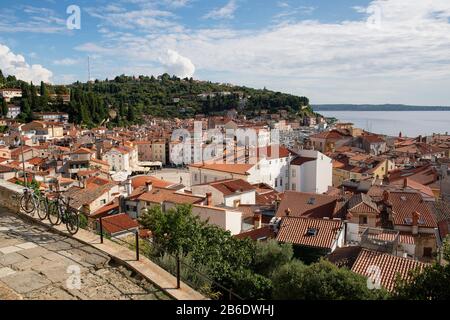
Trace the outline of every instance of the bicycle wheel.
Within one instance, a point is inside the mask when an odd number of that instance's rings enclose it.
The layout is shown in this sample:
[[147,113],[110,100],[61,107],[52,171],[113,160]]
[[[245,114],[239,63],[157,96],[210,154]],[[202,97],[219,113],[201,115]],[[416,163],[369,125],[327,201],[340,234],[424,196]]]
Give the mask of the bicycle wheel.
[[51,201],[53,202],[49,202],[48,207],[48,213],[47,215],[49,220],[52,225],[56,225],[60,224],[61,219],[59,210],[58,205],[55,201]]
[[79,217],[77,213],[72,211],[66,211],[65,215],[66,221],[66,227],[68,231],[71,235],[73,235],[77,233],[79,229]]
[[45,220],[47,218],[48,212],[48,207],[47,209],[48,204],[46,198],[42,197],[39,199],[38,206],[38,211],[37,209],[39,219],[41,220]]
[[33,213],[36,208],[36,203],[32,200],[34,200],[31,194],[29,193],[25,193],[21,196],[20,200],[20,204],[21,208],[24,212],[28,214]]

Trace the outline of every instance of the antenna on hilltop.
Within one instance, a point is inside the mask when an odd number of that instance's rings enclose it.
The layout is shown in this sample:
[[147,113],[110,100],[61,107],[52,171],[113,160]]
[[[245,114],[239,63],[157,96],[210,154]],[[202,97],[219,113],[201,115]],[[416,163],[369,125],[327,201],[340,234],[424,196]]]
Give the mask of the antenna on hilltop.
[[87,57],[88,61],[88,83],[90,82],[91,78],[90,63],[90,58],[89,56]]

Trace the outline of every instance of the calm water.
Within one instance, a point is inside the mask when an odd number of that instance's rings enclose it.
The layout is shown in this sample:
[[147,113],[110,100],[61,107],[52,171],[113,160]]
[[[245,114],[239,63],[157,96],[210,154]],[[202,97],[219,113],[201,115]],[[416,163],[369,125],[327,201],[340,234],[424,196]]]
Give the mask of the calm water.
[[359,127],[371,132],[395,136],[402,132],[403,136],[415,137],[421,135],[430,135],[434,133],[443,133],[450,132],[450,111],[363,111],[317,111],[326,117],[334,117],[338,119],[342,122],[350,122],[354,123],[356,127]]

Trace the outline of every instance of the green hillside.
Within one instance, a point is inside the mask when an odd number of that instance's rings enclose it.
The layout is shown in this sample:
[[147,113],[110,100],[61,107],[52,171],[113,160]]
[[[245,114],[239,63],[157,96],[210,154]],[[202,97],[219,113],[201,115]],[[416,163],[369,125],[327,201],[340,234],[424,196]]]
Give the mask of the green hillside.
[[[78,82],[65,86],[51,85],[42,83],[38,86],[18,80],[13,76],[5,77],[0,73],[0,87],[21,88],[23,92],[23,99],[16,99],[11,102],[22,106],[22,114],[18,117],[22,121],[32,121],[32,112],[51,111],[61,111],[69,113],[71,122],[80,123],[90,127],[107,122],[111,126],[117,125],[122,126],[143,122],[146,116],[155,116],[169,118],[177,117],[185,118],[200,114],[208,115],[223,114],[226,110],[235,109],[248,116],[258,116],[261,112],[274,113],[285,109],[291,117],[313,115],[308,98],[262,89],[254,89],[246,87],[221,84],[185,78],[183,79],[165,74],[158,77],[148,76],[131,77],[122,75],[110,80],[97,80],[93,82],[85,83]],[[71,99],[70,103],[64,103],[61,98],[49,99],[54,94],[70,94]]]

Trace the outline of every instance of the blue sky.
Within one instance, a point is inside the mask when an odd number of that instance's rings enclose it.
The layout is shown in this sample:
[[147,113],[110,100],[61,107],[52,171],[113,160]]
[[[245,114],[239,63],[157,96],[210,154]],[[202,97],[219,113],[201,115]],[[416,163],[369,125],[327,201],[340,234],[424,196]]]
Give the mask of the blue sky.
[[[101,79],[110,78],[123,73],[131,75],[171,73],[207,80],[271,89],[308,96],[313,103],[395,103],[437,105],[450,105],[450,22],[450,1],[446,0],[214,0],[149,0],[45,1],[3,0],[0,12],[0,68],[6,73],[13,73],[26,80],[68,83],[78,80],[87,81],[87,56],[91,61],[91,77]],[[81,11],[81,29],[69,30],[65,22],[70,15],[65,12],[70,5],[77,5]]]

